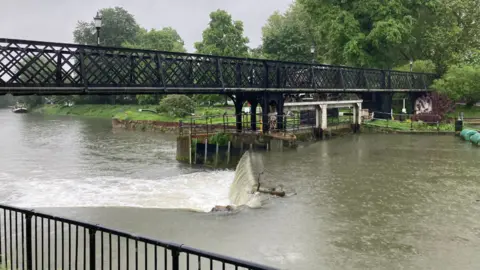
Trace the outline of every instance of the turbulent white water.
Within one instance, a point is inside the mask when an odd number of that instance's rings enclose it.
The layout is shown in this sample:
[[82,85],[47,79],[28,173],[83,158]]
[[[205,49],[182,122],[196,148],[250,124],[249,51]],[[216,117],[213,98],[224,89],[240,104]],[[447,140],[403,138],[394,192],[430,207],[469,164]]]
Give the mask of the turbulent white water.
[[231,171],[217,171],[215,172],[200,172],[176,176],[159,180],[107,177],[99,177],[80,179],[58,179],[32,178],[13,181],[12,177],[5,173],[0,173],[0,182],[3,187],[0,191],[1,203],[23,207],[130,207],[176,209],[192,209],[200,211],[209,211],[213,205],[225,205],[229,204],[228,192],[235,173]]

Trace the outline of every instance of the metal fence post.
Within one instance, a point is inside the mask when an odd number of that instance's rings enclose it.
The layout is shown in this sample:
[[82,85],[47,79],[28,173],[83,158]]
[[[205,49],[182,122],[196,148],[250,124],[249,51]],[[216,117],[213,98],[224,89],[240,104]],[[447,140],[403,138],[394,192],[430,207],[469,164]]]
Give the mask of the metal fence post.
[[26,256],[27,270],[31,270],[33,269],[32,262],[32,216],[34,216],[30,213],[26,213],[28,214],[25,214],[26,228]]
[[171,252],[172,256],[172,269],[175,270],[179,270],[179,259],[180,251],[176,248],[172,248]]
[[97,269],[96,268],[96,240],[95,236],[96,234],[96,230],[92,228],[90,228],[88,229],[89,233],[89,265],[91,270]]

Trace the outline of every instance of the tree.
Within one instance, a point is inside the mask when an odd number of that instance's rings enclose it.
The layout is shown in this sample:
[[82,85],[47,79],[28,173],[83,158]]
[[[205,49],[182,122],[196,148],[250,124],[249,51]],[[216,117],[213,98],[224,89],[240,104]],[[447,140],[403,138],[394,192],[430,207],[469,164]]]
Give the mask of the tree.
[[266,59],[266,57],[264,53],[263,52],[263,47],[261,45],[256,48],[253,48],[249,49],[249,57],[251,58],[262,59]]
[[[313,57],[317,58],[317,54],[312,56],[311,49],[313,45],[316,53],[323,51],[321,44],[317,39],[314,23],[311,20],[309,15],[302,6],[295,2],[284,15],[277,12],[270,16],[266,24],[262,29],[263,52],[268,59],[291,61],[311,62]],[[323,61],[326,59],[316,59]]]
[[[132,15],[126,10],[120,7],[113,8],[105,8],[100,10],[99,13],[102,17],[102,26],[100,34],[100,41],[102,46],[108,46],[119,47],[126,42],[134,42],[137,34],[139,31],[139,27],[133,15]],[[74,36],[74,41],[81,44],[96,45],[97,41],[96,30],[93,20],[89,22],[81,21],[78,22],[73,34]]]
[[[211,13],[209,26],[203,31],[203,40],[200,42],[196,42],[194,45],[198,53],[221,56],[248,57],[249,55],[249,49],[247,45],[249,39],[243,36],[244,29],[243,28],[243,22],[239,21],[233,21],[231,15],[223,10],[218,10]],[[219,102],[221,100],[227,101],[226,97],[222,95],[196,95],[195,100],[205,101],[211,103]]]
[[441,93],[445,94],[450,98],[456,101],[465,100],[468,107],[473,105],[480,100],[480,93],[479,89],[480,81],[480,67],[471,65],[454,65],[449,68],[442,78],[435,81],[433,87],[435,89]]
[[134,41],[127,41],[123,43],[123,47],[142,49],[157,50],[163,51],[178,52],[187,52],[184,46],[184,42],[176,30],[170,27],[166,27],[160,30],[152,29],[149,31],[143,28],[139,30]]
[[[412,72],[429,73],[435,73],[436,69],[436,67],[434,63],[430,60],[417,60],[419,61],[414,61],[412,65]],[[395,68],[395,70],[404,71],[410,71],[410,64],[405,64],[405,65]]]
[[434,61],[437,72],[442,73],[446,70],[446,66],[457,61],[459,56],[464,54],[467,49],[478,47],[480,35],[480,24],[476,23],[480,15],[480,0],[414,0],[410,1],[396,0],[383,1],[375,0],[353,0],[349,1],[335,0],[297,0],[311,16],[318,27],[319,34],[326,47],[326,54],[333,63],[384,68],[390,68],[408,63],[410,59],[424,59]]
[[173,117],[177,117],[179,118],[184,117],[195,112],[195,105],[194,101],[185,95],[170,95],[160,101],[160,105],[158,109],[159,112],[167,113],[169,115]]
[[198,53],[222,56],[248,57],[248,45],[249,39],[243,36],[244,29],[243,26],[243,22],[239,21],[233,21],[231,15],[223,10],[218,10],[211,13],[209,26],[203,31],[203,40],[200,42],[196,42],[194,45]]
[[[102,17],[102,26],[100,34],[100,44],[103,46],[118,47],[127,42],[134,42],[140,29],[133,15],[123,8],[119,7],[112,8],[106,8],[99,10],[99,13]],[[90,45],[97,45],[97,38],[96,29],[93,20],[89,22],[79,21],[73,33],[75,43]],[[75,98],[75,102],[79,104],[105,104],[129,102],[130,98],[122,96],[79,96]],[[95,60],[100,68],[106,66],[110,63],[98,59]],[[92,73],[96,73],[95,69],[96,65],[90,67],[89,72]]]

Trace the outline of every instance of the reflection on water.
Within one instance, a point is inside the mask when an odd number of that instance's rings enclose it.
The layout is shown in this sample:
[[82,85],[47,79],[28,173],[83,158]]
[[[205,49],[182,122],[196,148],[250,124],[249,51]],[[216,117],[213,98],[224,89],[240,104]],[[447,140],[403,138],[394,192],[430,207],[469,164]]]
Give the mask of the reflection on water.
[[[3,110],[0,114],[0,140],[2,152],[0,156],[0,202],[30,207],[49,207],[41,210],[102,224],[144,235],[177,242],[288,269],[478,269],[480,265],[480,224],[480,186],[479,149],[452,136],[375,135],[364,134],[320,142],[289,152],[263,154],[263,164],[267,168],[265,181],[281,184],[297,192],[297,196],[269,200],[267,205],[261,209],[244,211],[234,215],[220,215],[159,208],[205,207],[228,200],[228,189],[234,175],[231,171],[210,172],[196,170],[175,162],[175,137],[156,134],[112,131],[107,121],[15,115]],[[107,207],[78,207],[74,206],[111,206]]]

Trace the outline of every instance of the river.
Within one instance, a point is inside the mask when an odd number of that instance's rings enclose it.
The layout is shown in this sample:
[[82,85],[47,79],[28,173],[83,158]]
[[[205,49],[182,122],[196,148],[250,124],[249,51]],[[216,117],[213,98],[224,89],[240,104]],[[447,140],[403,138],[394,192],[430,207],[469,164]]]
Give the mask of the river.
[[292,151],[262,154],[267,178],[297,192],[297,196],[270,200],[263,208],[247,210],[234,215],[221,215],[193,212],[185,209],[209,210],[214,204],[227,204],[229,188],[234,178],[234,172],[205,170],[179,164],[175,159],[175,136],[118,130],[112,130],[110,121],[67,117],[49,117],[38,115],[16,115],[7,110],[0,110],[0,203],[29,208],[96,223],[138,234],[180,243],[285,269],[480,269],[480,187],[478,162],[480,150],[452,136],[398,135],[363,134],[318,142]]

